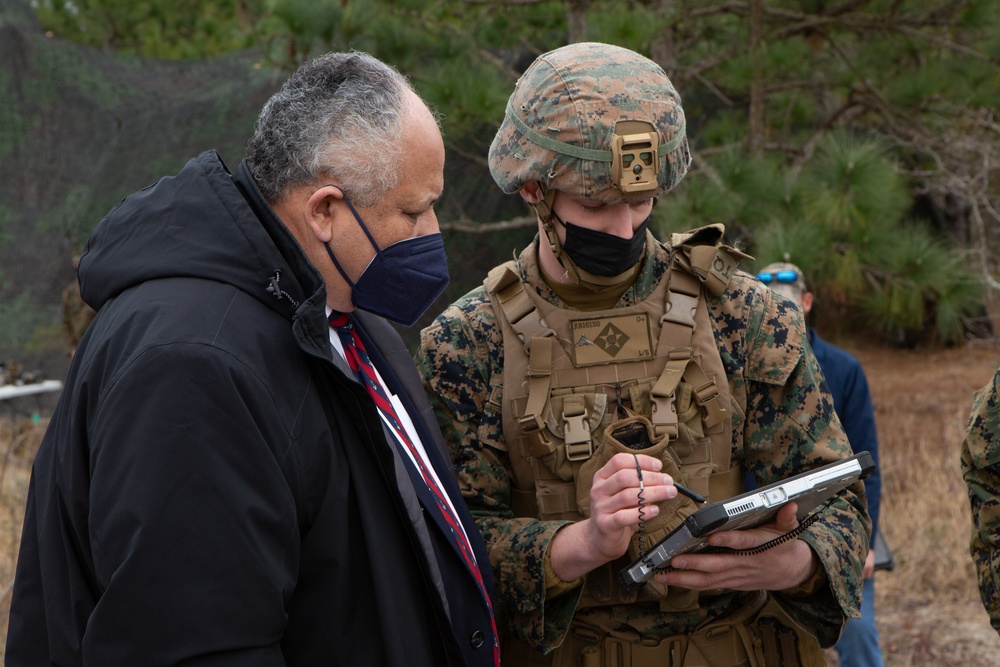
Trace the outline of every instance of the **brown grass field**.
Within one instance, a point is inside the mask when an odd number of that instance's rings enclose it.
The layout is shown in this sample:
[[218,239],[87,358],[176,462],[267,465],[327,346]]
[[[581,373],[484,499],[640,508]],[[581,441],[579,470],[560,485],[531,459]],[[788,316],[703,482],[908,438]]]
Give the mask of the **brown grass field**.
[[[902,350],[845,345],[865,366],[875,403],[883,478],[882,527],[895,555],[896,570],[878,573],[876,588],[877,622],[888,667],[997,667],[1000,663],[1000,637],[991,627],[978,595],[974,568],[968,553],[970,522],[968,501],[960,470],[959,450],[971,404],[972,392],[987,383],[1000,362],[1000,352],[994,347],[981,344],[954,349]],[[5,453],[0,471],[0,650],[5,644],[8,611],[30,465],[46,423],[44,417],[36,423],[30,417],[31,405],[0,406],[0,445]],[[827,656],[830,667],[838,664],[832,650]]]
[[[876,618],[887,667],[997,667],[1000,663],[1000,638],[990,625],[978,593],[975,569],[968,552],[971,521],[967,494],[960,467],[960,448],[970,410],[973,392],[990,381],[1000,362],[998,348],[981,345],[943,350],[898,350],[844,346],[864,364],[872,393],[879,436],[883,485],[881,525],[895,557],[896,569],[876,574]],[[836,665],[836,658],[831,655],[829,664]]]

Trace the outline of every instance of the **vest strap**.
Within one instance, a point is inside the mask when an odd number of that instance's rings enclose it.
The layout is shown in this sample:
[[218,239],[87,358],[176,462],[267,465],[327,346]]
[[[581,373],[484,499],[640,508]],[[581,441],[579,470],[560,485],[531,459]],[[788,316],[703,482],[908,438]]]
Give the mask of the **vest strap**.
[[497,293],[512,284],[519,282],[518,275],[516,271],[516,264],[512,261],[508,261],[490,270],[484,282],[485,289],[491,293]]
[[566,483],[565,488],[556,488],[548,492],[537,493],[536,500],[538,510],[545,515],[555,517],[573,514],[578,514],[579,510],[576,499],[575,493],[566,490],[571,489],[575,492],[575,484],[571,483]]
[[556,333],[546,324],[525,290],[516,271],[516,265],[512,260],[490,271],[484,283],[487,289],[494,294],[506,318],[525,347],[528,352],[534,339],[552,336]]
[[673,350],[669,353],[666,365],[650,392],[650,399],[652,411],[651,418],[656,436],[667,435],[670,440],[676,439],[678,434],[678,418],[675,402],[676,390],[691,360],[691,350],[679,348]]
[[539,512],[538,505],[534,488],[527,490],[518,488],[512,484],[511,489],[510,506],[514,517],[527,517],[534,518],[539,516]]
[[542,457],[554,451],[556,446],[553,440],[547,435],[543,413],[549,394],[551,383],[553,338],[549,336],[533,339],[530,347],[528,373],[529,392],[524,415],[518,419],[519,426],[530,442],[529,450],[532,457]]
[[667,363],[649,395],[652,405],[651,421],[656,435],[667,435],[670,440],[676,439],[678,432],[678,420],[675,403],[676,390],[692,359],[693,352],[692,343],[695,326],[695,314],[699,306],[700,284],[694,276],[679,270],[672,270],[665,303],[665,312],[661,319],[661,329],[657,345],[660,356],[667,357]]
[[683,249],[690,260],[690,270],[706,287],[711,293],[717,296],[723,293],[740,261],[753,257],[732,247],[721,244],[725,229],[722,224],[713,224],[685,232],[672,234],[670,238],[670,247]]
[[741,258],[729,253],[732,249],[725,246],[693,246],[690,250],[691,269],[705,285],[710,292],[716,295],[722,294],[726,287]]

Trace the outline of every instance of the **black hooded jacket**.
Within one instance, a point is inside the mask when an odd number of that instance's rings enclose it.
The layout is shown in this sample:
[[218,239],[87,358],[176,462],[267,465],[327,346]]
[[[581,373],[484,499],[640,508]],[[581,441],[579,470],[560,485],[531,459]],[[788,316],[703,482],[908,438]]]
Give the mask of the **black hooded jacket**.
[[[82,297],[100,312],[74,356],[66,383],[34,465],[9,622],[6,665],[399,665],[492,665],[492,637],[486,603],[461,560],[440,531],[387,438],[372,401],[331,350],[322,278],[264,201],[243,164],[232,177],[214,151],[190,161],[180,173],[126,198],[99,224],[80,259]],[[381,318],[356,314],[373,359],[407,401],[440,477],[454,500],[491,587],[487,555],[460,496],[412,361],[395,332]]]

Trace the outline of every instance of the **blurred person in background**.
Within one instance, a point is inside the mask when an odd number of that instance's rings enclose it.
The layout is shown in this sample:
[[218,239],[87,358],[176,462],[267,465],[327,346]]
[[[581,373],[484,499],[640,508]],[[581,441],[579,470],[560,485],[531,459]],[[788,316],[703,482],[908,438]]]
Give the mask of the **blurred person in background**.
[[84,334],[96,315],[94,309],[84,302],[81,296],[77,274],[79,267],[80,258],[79,254],[74,254],[72,264],[74,279],[64,288],[61,299],[63,331],[67,341],[67,355],[72,357]]
[[1000,634],[1000,369],[998,369],[991,382],[975,393],[971,413],[961,451],[961,464],[968,491],[972,513],[972,531],[970,549],[978,574],[980,595],[993,627]]
[[452,475],[445,447],[410,354],[386,318],[409,327],[443,290],[449,277],[434,207],[443,190],[444,146],[435,116],[399,72],[365,53],[324,55],[301,65],[262,108],[244,160],[232,174],[214,150],[192,159],[180,172],[125,198],[102,220],[86,244],[79,271],[83,300],[99,311],[72,358],[65,387],[34,463],[9,618],[7,667],[48,665],[151,666],[165,665],[498,667],[487,552]]
[[[849,619],[836,646],[840,667],[880,667],[884,664],[875,619],[874,598],[875,550],[874,546],[879,524],[881,489],[881,476],[878,464],[878,439],[872,402],[866,376],[860,362],[844,350],[821,339],[813,327],[807,327],[808,341],[822,370],[834,402],[835,409],[854,452],[869,451],[876,466],[874,471],[864,482],[872,524],[872,538],[863,571],[864,576],[861,617]],[[757,277],[774,291],[799,304],[805,316],[809,315],[814,305],[814,296],[807,278],[798,266],[787,262],[779,262],[763,267]]]

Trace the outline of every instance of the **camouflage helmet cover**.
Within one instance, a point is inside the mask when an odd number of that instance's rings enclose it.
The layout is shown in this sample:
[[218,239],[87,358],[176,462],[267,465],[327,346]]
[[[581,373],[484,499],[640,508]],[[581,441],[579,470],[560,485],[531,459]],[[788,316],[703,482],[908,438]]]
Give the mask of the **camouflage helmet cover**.
[[[608,204],[640,201],[666,193],[680,181],[687,172],[690,158],[685,119],[680,97],[662,68],[652,61],[628,49],[602,43],[575,43],[539,56],[521,76],[507,104],[505,117],[488,153],[492,176],[504,193],[514,193],[527,183],[535,180],[550,188]],[[659,168],[653,190],[624,193],[613,176],[611,147],[617,124],[623,121],[638,121],[652,124],[659,137]]]

